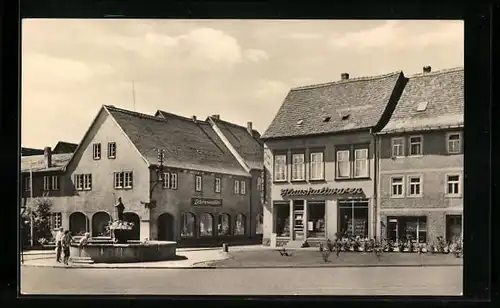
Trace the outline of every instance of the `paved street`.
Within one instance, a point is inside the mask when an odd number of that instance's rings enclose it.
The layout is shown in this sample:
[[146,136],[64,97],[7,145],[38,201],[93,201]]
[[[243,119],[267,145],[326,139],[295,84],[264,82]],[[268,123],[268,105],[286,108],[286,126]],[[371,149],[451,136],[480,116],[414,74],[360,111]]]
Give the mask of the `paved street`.
[[462,275],[463,267],[459,266],[450,267],[340,268],[299,268],[233,269],[71,269],[40,267],[21,267],[21,293],[26,294],[156,294],[167,295],[221,295],[225,294],[234,295],[382,295],[459,295],[462,290]]

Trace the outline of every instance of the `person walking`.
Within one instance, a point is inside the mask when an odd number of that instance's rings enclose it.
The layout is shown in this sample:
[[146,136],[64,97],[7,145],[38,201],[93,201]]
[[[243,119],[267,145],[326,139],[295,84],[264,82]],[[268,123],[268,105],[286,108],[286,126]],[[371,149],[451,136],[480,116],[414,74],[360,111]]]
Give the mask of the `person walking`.
[[56,246],[56,260],[59,264],[61,261],[60,256],[61,258],[62,245],[62,241],[61,243],[64,233],[63,235],[63,230],[61,226],[57,231],[56,234],[55,238]]
[[72,238],[71,234],[69,230],[66,230],[62,239],[62,246],[64,257],[64,263],[65,265],[69,265],[70,250],[70,246],[72,239]]

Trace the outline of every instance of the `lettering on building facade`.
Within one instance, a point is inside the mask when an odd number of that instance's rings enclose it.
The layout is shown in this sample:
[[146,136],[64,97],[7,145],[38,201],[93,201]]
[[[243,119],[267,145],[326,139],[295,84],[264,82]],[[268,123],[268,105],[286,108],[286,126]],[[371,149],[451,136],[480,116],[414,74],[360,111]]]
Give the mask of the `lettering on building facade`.
[[324,188],[316,189],[311,188],[307,189],[281,189],[281,197],[290,196],[298,196],[321,195],[332,195],[355,194],[362,194],[363,192],[362,188],[334,188],[322,187]]
[[192,198],[192,206],[202,206],[221,207],[222,205],[222,199],[216,199],[198,198]]

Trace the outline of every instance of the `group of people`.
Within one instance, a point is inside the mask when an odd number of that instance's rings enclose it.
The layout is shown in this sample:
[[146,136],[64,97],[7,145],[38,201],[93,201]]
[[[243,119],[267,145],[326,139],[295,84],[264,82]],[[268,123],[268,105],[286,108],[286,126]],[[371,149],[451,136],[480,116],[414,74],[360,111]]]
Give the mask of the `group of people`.
[[72,236],[70,231],[68,230],[63,231],[62,227],[57,231],[55,239],[56,243],[56,260],[59,264],[61,261],[61,251],[63,254],[63,264],[68,265],[70,254],[70,245],[72,240]]
[[[56,245],[56,260],[59,264],[61,261],[61,253],[63,254],[63,258],[62,262],[66,265],[69,265],[70,251],[70,246],[73,239],[71,232],[68,230],[63,231],[62,227],[58,229],[55,237]],[[85,236],[80,239],[79,246],[83,246],[87,244],[90,237],[90,233],[85,233]]]

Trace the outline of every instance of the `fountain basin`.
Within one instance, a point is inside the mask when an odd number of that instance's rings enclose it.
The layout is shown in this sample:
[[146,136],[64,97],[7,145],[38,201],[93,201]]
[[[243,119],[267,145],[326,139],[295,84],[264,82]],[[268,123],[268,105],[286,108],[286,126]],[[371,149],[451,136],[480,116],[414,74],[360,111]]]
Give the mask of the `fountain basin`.
[[177,242],[162,241],[149,241],[145,243],[135,242],[121,244],[109,243],[89,243],[86,245],[81,247],[77,244],[71,244],[70,249],[70,255],[73,261],[73,262],[92,263],[128,263],[139,262],[162,261],[176,259],[176,252]]

